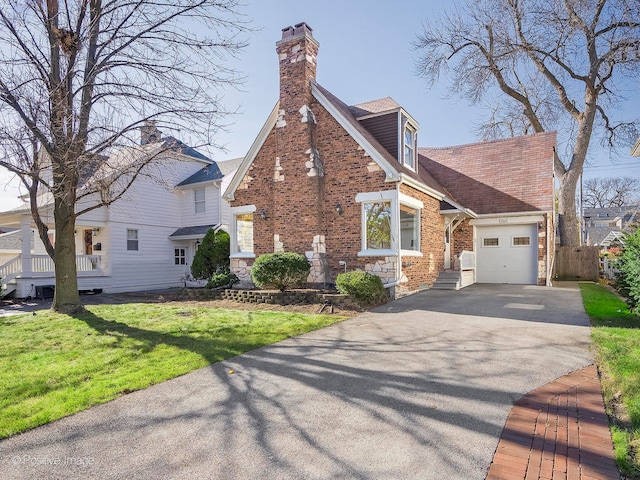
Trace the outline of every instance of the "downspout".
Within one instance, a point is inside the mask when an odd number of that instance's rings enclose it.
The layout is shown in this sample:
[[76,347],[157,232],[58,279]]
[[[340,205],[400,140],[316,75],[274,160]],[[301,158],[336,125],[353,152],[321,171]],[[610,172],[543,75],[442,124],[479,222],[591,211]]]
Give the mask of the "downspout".
[[223,220],[223,202],[225,201],[222,196],[221,186],[222,184],[222,180],[218,181],[218,182],[214,181],[214,187],[217,187],[219,191],[218,194],[218,221],[217,223],[221,226],[222,226]]
[[[547,219],[547,273],[546,286],[552,286],[552,278],[554,267],[556,254],[555,250],[556,244],[556,182],[555,168],[553,166],[556,154],[556,150],[554,146],[553,150],[552,167],[552,203],[551,220]],[[551,235],[548,233],[551,228]]]
[[384,288],[391,288],[399,285],[402,278],[402,267],[401,246],[400,229],[401,231],[400,214],[400,206],[399,202],[400,188],[401,181],[396,183],[396,219],[397,217],[396,225],[397,229],[396,236],[396,246],[397,258],[396,279],[392,282],[388,284]]

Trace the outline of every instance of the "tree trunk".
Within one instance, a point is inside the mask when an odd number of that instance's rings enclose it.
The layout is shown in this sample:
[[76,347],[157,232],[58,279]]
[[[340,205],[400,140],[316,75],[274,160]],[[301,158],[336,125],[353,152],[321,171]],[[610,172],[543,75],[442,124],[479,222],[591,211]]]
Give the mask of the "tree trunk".
[[75,212],[65,202],[55,199],[55,232],[56,238],[54,256],[56,287],[52,309],[62,313],[73,314],[83,309],[79,297],[76,266],[75,229]]
[[570,169],[559,178],[560,186],[558,193],[559,197],[558,199],[559,203],[558,207],[559,215],[558,225],[561,245],[566,246],[580,246],[580,232],[576,209],[575,197],[577,184],[580,174],[574,169]]

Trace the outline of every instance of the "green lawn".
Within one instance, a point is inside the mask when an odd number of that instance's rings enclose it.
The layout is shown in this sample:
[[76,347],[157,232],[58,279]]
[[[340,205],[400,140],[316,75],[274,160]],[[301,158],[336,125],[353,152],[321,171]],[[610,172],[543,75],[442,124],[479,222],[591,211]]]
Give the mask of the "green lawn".
[[113,399],[125,393],[144,388],[244,352],[341,321],[346,317],[263,311],[238,311],[178,306],[165,304],[90,305],[85,312],[74,317],[45,311],[32,314],[0,318],[0,439]]
[[[629,478],[640,479],[640,317],[630,313],[626,304],[604,286],[593,284],[581,283],[580,287],[586,311],[592,320],[592,338],[596,347],[596,357],[599,369],[602,375],[603,391],[609,414],[616,417],[612,430],[616,459],[620,468]],[[612,406],[620,403],[622,407],[613,411]]]

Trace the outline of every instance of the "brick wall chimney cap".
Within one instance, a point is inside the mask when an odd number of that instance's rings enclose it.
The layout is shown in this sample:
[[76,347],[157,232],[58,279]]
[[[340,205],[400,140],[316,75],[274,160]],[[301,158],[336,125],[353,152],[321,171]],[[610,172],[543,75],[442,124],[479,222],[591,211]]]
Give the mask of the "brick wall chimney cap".
[[289,26],[282,29],[282,39],[284,39],[290,37],[294,35],[294,27],[290,26]]
[[282,29],[282,40],[287,40],[292,37],[300,35],[307,34],[311,37],[313,37],[312,33],[313,29],[305,22],[302,22],[295,25],[295,27],[289,26]]
[[305,22],[301,22],[301,23],[296,24],[294,30],[294,35],[296,35],[300,34],[304,32],[309,34],[311,37],[313,29]]

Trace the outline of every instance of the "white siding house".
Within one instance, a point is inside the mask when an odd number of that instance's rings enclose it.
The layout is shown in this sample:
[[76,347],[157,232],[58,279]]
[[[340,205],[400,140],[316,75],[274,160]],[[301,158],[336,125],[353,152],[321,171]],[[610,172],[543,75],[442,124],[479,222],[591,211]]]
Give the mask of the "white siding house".
[[[101,207],[79,216],[76,222],[76,246],[79,290],[100,290],[110,293],[149,290],[184,286],[196,249],[209,228],[228,230],[228,212],[228,204],[221,199],[221,187],[224,177],[218,164],[195,150],[170,137],[157,142],[172,145],[159,159],[146,167],[123,197],[108,207]],[[0,225],[19,227],[19,251],[3,251],[0,243],[0,276],[8,292],[14,291],[17,298],[33,297],[37,286],[54,284],[53,263],[46,253],[31,219],[29,208],[26,203],[22,208],[0,213]],[[40,210],[47,224],[53,226],[50,203]],[[78,205],[78,210],[91,203],[91,196]],[[234,170],[234,164],[225,165],[225,171]],[[55,231],[50,230],[49,234],[55,242]]]

